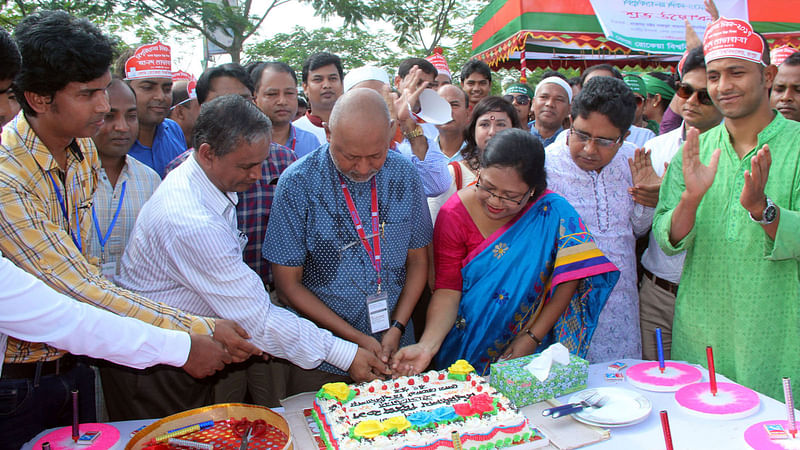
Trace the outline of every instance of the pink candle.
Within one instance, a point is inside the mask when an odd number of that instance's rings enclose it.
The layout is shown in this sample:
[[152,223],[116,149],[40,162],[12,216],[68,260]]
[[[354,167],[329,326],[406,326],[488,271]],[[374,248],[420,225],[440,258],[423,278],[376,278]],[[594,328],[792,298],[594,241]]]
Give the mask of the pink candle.
[[710,386],[710,391],[715,397],[717,393],[717,386],[715,374],[713,355],[713,351],[711,346],[707,346],[707,355],[709,376]]
[[666,450],[673,450],[673,446],[669,424],[668,414],[666,410],[662,410],[660,413],[661,423],[666,445]]
[[790,377],[783,377],[783,383],[787,412],[789,431],[792,435],[792,438],[795,438],[797,433],[797,429],[794,411],[794,404],[792,391],[791,386]]

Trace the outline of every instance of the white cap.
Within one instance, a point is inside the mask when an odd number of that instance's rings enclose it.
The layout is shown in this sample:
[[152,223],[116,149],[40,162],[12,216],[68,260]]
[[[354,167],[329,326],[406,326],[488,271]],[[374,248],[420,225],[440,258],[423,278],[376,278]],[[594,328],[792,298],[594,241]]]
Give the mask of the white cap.
[[571,86],[566,81],[559,77],[552,76],[542,80],[537,84],[534,95],[535,96],[543,85],[548,84],[554,84],[558,85],[564,89],[568,97],[569,102],[571,105],[573,95]]
[[388,74],[381,68],[373,66],[365,66],[350,70],[344,78],[343,82],[344,92],[347,92],[359,83],[372,80],[382,82],[388,85],[390,82]]

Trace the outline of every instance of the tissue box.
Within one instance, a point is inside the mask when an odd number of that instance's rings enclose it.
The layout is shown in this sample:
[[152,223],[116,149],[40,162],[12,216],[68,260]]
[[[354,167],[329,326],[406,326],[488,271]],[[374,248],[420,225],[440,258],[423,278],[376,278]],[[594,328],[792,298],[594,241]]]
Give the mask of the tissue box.
[[514,402],[520,408],[525,406],[586,388],[588,377],[588,362],[580,357],[570,354],[570,363],[566,365],[554,363],[546,380],[541,382],[524,368],[533,358],[537,358],[540,354],[535,354],[515,359],[496,363],[490,365],[490,384],[496,389]]

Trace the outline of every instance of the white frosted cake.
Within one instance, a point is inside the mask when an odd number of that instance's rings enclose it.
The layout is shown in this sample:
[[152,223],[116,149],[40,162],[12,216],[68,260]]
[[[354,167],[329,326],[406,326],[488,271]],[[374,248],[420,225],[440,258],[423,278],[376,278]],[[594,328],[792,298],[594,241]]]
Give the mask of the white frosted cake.
[[451,366],[448,371],[432,371],[419,375],[352,385],[341,383],[326,384],[317,394],[313,408],[313,416],[319,426],[321,437],[329,449],[426,449],[446,448],[481,449],[506,447],[526,443],[546,445],[548,441],[539,430],[533,428],[510,400],[490,386],[483,378],[473,373],[473,369],[466,361],[460,360]]

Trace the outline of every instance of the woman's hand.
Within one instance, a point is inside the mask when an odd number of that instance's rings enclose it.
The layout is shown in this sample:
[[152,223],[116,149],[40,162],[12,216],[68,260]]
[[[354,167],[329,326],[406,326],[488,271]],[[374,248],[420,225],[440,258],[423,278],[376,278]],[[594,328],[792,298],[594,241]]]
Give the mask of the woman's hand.
[[423,344],[419,343],[413,345],[404,347],[397,351],[393,356],[390,365],[394,376],[408,376],[421,373],[430,363],[436,352]]
[[505,360],[514,359],[532,354],[539,345],[524,331],[520,331],[508,347],[500,359]]

